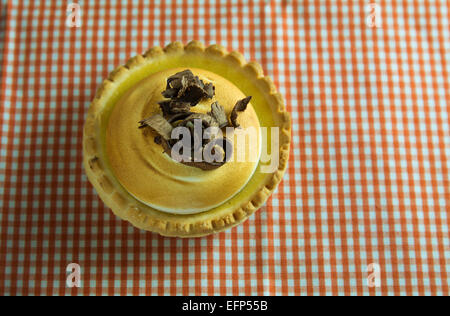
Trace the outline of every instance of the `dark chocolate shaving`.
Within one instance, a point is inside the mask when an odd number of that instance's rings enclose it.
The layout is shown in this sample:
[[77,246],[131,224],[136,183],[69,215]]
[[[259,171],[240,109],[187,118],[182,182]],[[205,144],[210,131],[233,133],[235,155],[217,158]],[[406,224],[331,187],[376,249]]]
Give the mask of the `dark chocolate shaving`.
[[166,117],[171,114],[172,114],[171,107],[171,100],[165,100],[158,103],[162,112],[164,117]]
[[228,125],[228,120],[226,116],[224,108],[217,102],[215,102],[211,104],[211,110],[208,114],[210,115],[217,121],[219,128],[222,128]]
[[179,72],[167,78],[167,88],[173,88],[177,89],[177,90],[181,88],[181,79],[185,76],[189,78],[193,78],[194,76],[191,70],[187,69],[186,70]]
[[163,113],[164,117],[167,117],[173,114],[182,113],[189,113],[190,111],[190,107],[191,107],[190,103],[181,101],[173,100],[166,100],[158,102]]
[[[172,147],[180,140],[171,138],[172,130],[177,127],[185,127],[189,129],[191,136],[191,148],[181,148],[189,152],[181,152],[182,156],[188,160],[182,160],[181,163],[205,170],[211,170],[219,167],[226,163],[231,157],[233,148],[231,142],[224,137],[219,137],[219,130],[230,125],[223,106],[216,102],[211,103],[211,111],[206,114],[191,112],[190,108],[196,105],[202,98],[212,98],[216,90],[212,83],[205,84],[188,69],[170,76],[167,80],[166,90],[161,94],[168,99],[159,102],[162,114],[156,114],[146,119],[140,121],[140,128],[147,126],[156,132],[155,142],[163,147],[165,153],[171,155]],[[251,97],[247,97],[237,102],[232,111],[230,117],[231,125],[238,128],[237,118],[239,113],[245,111]],[[202,161],[194,161],[198,154],[202,157]],[[200,125],[200,129],[194,127]]]
[[177,96],[178,90],[178,89],[173,88],[170,88],[166,89],[166,90],[162,92],[162,95],[166,98],[175,98]]
[[152,116],[139,122],[141,125],[138,127],[141,128],[147,126],[151,128],[166,140],[170,140],[171,136],[171,132],[173,128],[171,124],[161,115],[160,114],[156,114]]
[[215,88],[213,84],[212,83],[208,83],[204,86],[204,90],[206,93],[206,98],[210,99],[213,98],[213,97],[215,93]]
[[207,114],[201,113],[193,113],[189,115],[184,121],[190,121],[192,122],[197,119],[201,120],[203,128],[214,127],[219,127],[219,125],[217,121],[211,116]]
[[192,107],[193,106],[197,105],[200,100],[204,98],[212,98],[214,95],[214,86],[210,83],[206,84],[196,76],[188,69],[170,76],[167,80],[166,90],[162,92],[163,96],[170,99],[189,103]]
[[239,112],[241,112],[245,111],[249,102],[250,102],[251,96],[249,96],[245,98],[238,101],[233,108],[230,116],[230,120],[233,127],[236,128],[240,127],[240,126],[237,121],[238,116]]

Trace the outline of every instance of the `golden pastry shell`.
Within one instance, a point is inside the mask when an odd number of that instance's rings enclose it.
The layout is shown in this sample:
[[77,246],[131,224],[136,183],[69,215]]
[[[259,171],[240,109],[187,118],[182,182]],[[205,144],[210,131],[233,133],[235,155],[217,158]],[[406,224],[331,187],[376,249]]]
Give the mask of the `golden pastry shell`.
[[[225,48],[219,45],[211,45],[205,48],[201,42],[192,41],[185,45],[180,42],[173,42],[164,47],[153,47],[144,54],[133,57],[124,65],[113,70],[97,91],[96,95],[89,108],[83,131],[83,164],[88,178],[105,204],[110,207],[114,214],[138,228],[158,233],[165,236],[190,237],[198,237],[222,231],[232,227],[244,221],[264,204],[281,180],[286,169],[289,156],[291,125],[289,115],[285,108],[283,98],[277,91],[271,79],[263,74],[262,66],[255,62],[247,62],[240,52],[227,52]],[[193,54],[202,55],[206,57],[220,59],[234,67],[239,67],[243,75],[262,91],[269,102],[273,115],[277,115],[280,123],[279,156],[279,164],[277,170],[267,177],[260,190],[253,193],[249,199],[242,201],[236,208],[225,213],[204,212],[199,214],[181,215],[170,214],[158,211],[143,211],[125,192],[111,174],[105,170],[106,164],[102,157],[102,145],[98,135],[97,129],[100,123],[103,107],[117,85],[133,73],[133,71],[157,58],[161,58],[163,54],[172,55]]]

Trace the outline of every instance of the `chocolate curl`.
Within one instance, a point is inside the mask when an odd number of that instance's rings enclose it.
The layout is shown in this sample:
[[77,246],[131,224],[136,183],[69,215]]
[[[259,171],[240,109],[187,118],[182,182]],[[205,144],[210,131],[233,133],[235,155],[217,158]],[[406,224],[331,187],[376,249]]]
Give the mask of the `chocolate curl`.
[[238,116],[241,112],[245,111],[249,102],[250,102],[251,96],[249,96],[245,98],[238,101],[237,102],[233,108],[230,116],[230,120],[233,127],[237,128],[240,127],[240,126],[237,121]]

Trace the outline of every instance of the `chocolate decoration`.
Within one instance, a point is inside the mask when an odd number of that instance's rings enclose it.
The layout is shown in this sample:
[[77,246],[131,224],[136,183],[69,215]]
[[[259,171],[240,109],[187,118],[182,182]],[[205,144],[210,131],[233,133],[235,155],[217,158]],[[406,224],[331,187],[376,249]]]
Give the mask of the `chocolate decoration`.
[[[230,141],[224,137],[217,137],[220,129],[230,125],[223,106],[216,101],[211,104],[211,111],[205,114],[201,113],[191,112],[190,108],[196,105],[202,98],[212,98],[215,92],[215,88],[211,83],[205,84],[188,69],[170,76],[167,80],[166,90],[162,91],[163,96],[170,99],[159,102],[162,114],[156,114],[148,118],[141,120],[139,128],[148,126],[158,134],[154,139],[155,143],[162,145],[164,152],[171,156],[172,147],[180,140],[171,138],[172,130],[177,127],[185,127],[189,129],[191,133],[191,145],[189,156],[191,161],[181,161],[183,164],[205,170],[213,170],[223,165],[231,158],[232,152],[232,145]],[[231,125],[235,127],[239,127],[237,120],[238,114],[244,111],[252,96],[249,96],[237,102],[232,111],[230,117]],[[222,161],[193,161],[194,153],[202,152],[202,160],[205,150],[209,150],[214,155],[216,150],[220,150]],[[195,128],[196,122],[201,124],[201,134]]]
[[245,98],[238,101],[233,108],[230,116],[230,120],[233,127],[237,128],[241,126],[237,123],[237,119],[239,112],[242,112],[246,110],[248,102],[249,104],[251,97],[252,96],[249,96]]
[[224,108],[217,102],[215,102],[211,104],[211,112],[207,113],[210,115],[218,122],[219,128],[222,128],[228,125],[228,120],[226,116]]
[[188,69],[170,76],[167,80],[166,90],[162,92],[162,95],[167,98],[174,100],[190,103],[191,106],[195,106],[201,99],[206,98],[212,98],[214,95],[214,88],[211,83],[205,84],[198,76],[194,76],[192,72]]

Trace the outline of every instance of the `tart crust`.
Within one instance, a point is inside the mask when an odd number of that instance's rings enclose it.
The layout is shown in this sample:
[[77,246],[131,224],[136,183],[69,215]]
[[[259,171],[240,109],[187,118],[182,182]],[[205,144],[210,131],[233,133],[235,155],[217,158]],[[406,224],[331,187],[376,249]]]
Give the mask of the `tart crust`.
[[[129,222],[138,228],[158,233],[165,236],[190,237],[198,237],[222,231],[241,223],[262,206],[281,180],[286,169],[289,156],[291,125],[289,115],[285,108],[283,98],[277,91],[271,79],[263,74],[262,68],[257,62],[246,62],[243,56],[235,51],[228,53],[221,45],[212,45],[205,48],[201,42],[193,41],[185,45],[179,42],[172,42],[164,48],[156,47],[149,50],[144,54],[133,57],[123,66],[117,68],[111,72],[108,78],[104,80],[89,108],[83,131],[83,163],[88,178],[105,204],[109,207],[115,215]],[[187,59],[195,57],[198,61],[212,61],[216,67],[231,68],[253,89],[257,89],[264,99],[271,112],[273,126],[279,127],[279,161],[278,168],[270,174],[266,174],[248,190],[244,187],[245,194],[234,199],[222,208],[209,210],[201,213],[184,215],[165,213],[152,208],[140,202],[129,194],[118,182],[108,165],[108,159],[105,154],[103,128],[112,107],[120,95],[120,90],[125,91],[130,87],[126,80],[134,76],[139,81],[149,75],[146,70],[156,67],[160,62],[170,58],[178,60],[183,57]]]

